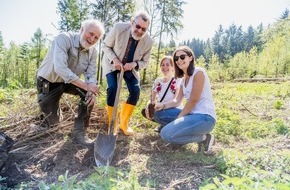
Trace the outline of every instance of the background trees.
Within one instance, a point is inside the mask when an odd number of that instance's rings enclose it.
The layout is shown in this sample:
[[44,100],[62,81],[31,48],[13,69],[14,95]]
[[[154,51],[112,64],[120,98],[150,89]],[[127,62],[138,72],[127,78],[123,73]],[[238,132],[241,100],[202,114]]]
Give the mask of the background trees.
[[[88,18],[96,18],[101,20],[105,25],[106,32],[108,32],[116,22],[128,22],[135,11],[141,9],[146,10],[152,17],[152,22],[148,32],[155,42],[152,50],[150,67],[142,71],[142,83],[152,82],[158,75],[158,63],[163,55],[171,55],[177,45],[187,45],[193,49],[198,64],[208,69],[209,74],[212,80],[221,81],[239,78],[272,77],[278,77],[289,76],[290,66],[290,29],[289,10],[287,9],[282,13],[276,22],[264,29],[262,22],[258,27],[249,26],[244,30],[242,26],[238,26],[233,23],[227,28],[221,25],[217,29],[212,39],[208,38],[206,41],[189,36],[188,40],[176,45],[175,40],[179,32],[182,28],[183,8],[185,1],[179,0],[145,0],[141,1],[129,0],[118,1],[114,0],[110,1],[106,0],[59,0],[57,5],[58,13],[60,17],[58,28],[60,31],[78,31],[82,21]],[[18,45],[11,43],[9,47],[3,46],[3,38],[0,30],[0,87],[19,88],[27,88],[34,87],[36,70],[39,66],[45,55],[50,44],[46,37],[39,27],[32,36],[31,41]],[[102,56],[101,43],[99,43],[97,47],[99,51],[99,55],[97,59],[98,68],[97,79],[102,83],[102,77],[101,60]]]

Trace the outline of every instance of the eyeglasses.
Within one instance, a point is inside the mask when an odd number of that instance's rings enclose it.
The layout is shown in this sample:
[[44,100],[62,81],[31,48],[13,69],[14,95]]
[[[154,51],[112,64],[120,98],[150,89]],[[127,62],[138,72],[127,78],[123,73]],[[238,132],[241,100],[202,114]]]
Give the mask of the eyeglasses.
[[189,56],[185,54],[182,55],[178,56],[174,56],[174,60],[175,62],[179,60],[179,58],[182,60],[184,60],[186,56]]
[[146,32],[147,30],[147,28],[144,28],[139,25],[139,23],[138,25],[134,19],[135,26],[138,30],[141,29],[142,29],[143,32]]

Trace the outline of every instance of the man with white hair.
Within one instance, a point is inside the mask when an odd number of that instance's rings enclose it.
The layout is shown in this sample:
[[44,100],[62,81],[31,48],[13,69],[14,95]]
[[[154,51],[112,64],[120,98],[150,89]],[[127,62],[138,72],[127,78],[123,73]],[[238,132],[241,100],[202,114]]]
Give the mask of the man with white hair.
[[124,23],[119,23],[115,24],[104,40],[103,46],[102,46],[104,54],[102,62],[103,73],[106,77],[108,86],[107,91],[107,102],[108,120],[111,121],[117,88],[117,76],[122,67],[124,70],[124,79],[128,88],[129,94],[127,101],[122,104],[120,116],[120,128],[124,133],[126,135],[133,135],[133,130],[129,125],[128,127],[129,120],[139,99],[140,93],[140,85],[139,70],[147,67],[149,63],[150,55],[153,43],[153,41],[146,31],[148,31],[151,20],[150,16],[145,11],[140,11],[133,16],[130,22]]
[[[95,77],[96,71],[96,61],[97,53],[95,45],[104,35],[104,26],[99,20],[87,20],[82,23],[81,30],[77,33],[64,32],[56,36],[41,65],[37,71],[37,79],[38,101],[41,110],[45,115],[45,124],[50,127],[51,127],[59,123],[60,117],[60,110],[59,104],[61,96],[65,93],[79,96],[80,98],[78,109],[78,115],[75,119],[74,126],[72,132],[72,139],[80,144],[91,147],[93,144],[91,140],[85,135],[85,130],[89,123],[90,114],[95,103],[95,99],[98,92],[97,82]],[[84,75],[84,80],[80,79],[81,75]]]

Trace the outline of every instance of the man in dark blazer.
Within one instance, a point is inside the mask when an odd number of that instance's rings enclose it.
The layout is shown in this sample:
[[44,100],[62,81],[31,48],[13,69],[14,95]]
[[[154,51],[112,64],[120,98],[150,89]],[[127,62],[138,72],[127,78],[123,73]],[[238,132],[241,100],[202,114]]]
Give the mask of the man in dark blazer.
[[152,38],[147,33],[151,20],[150,16],[146,12],[140,11],[131,19],[130,23],[119,23],[115,24],[104,40],[102,48],[104,53],[104,56],[102,62],[103,73],[106,77],[108,86],[107,91],[107,102],[108,120],[111,121],[113,109],[117,88],[117,75],[123,67],[124,71],[124,79],[128,88],[129,94],[127,101],[122,103],[120,118],[120,128],[124,133],[126,135],[133,135],[133,129],[128,126],[129,120],[139,99],[140,91],[140,83],[139,70],[147,67],[149,63],[150,55],[153,43]]

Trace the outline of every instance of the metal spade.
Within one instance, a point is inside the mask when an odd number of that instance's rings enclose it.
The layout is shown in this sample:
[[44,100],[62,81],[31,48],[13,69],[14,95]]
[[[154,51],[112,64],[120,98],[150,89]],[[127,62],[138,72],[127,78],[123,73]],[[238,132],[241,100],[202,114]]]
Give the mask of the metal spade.
[[109,165],[113,157],[115,146],[117,139],[117,135],[114,134],[114,126],[117,114],[118,105],[120,92],[121,89],[123,76],[124,72],[123,67],[118,77],[118,83],[116,95],[114,105],[112,117],[109,128],[109,134],[104,134],[98,133],[98,134],[94,143],[94,154],[95,162],[98,167],[107,166]]

